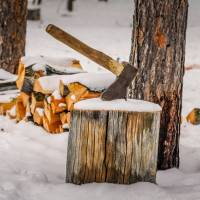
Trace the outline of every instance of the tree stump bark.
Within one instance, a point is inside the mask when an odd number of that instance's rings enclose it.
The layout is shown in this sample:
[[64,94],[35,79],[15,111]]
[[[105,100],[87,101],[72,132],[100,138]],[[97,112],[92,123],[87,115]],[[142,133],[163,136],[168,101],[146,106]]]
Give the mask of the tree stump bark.
[[67,183],[81,184],[95,182],[103,182],[123,184],[129,184],[141,181],[151,182],[155,183],[156,179],[158,142],[161,108],[155,104],[143,101],[131,100],[117,100],[110,102],[101,101],[100,99],[90,99],[75,104],[75,108],[72,114],[68,143],[66,179]]

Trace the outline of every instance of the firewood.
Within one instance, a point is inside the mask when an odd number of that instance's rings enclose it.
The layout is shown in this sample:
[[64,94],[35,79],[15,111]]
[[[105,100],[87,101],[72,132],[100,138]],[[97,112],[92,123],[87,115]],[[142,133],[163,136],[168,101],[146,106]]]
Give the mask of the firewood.
[[60,114],[60,119],[62,123],[62,125],[66,124],[70,124],[70,120],[71,114],[70,112],[65,113],[67,112],[64,112]]
[[[26,109],[25,121],[33,121],[33,117],[31,113],[30,102],[30,100],[29,100],[26,105],[25,107]],[[23,101],[23,100],[22,99],[22,101]]]
[[45,95],[44,95],[40,93],[33,92],[31,96],[31,104],[30,109],[31,107],[31,113],[34,114],[36,108],[43,108],[44,106],[44,101]]
[[86,89],[88,88],[79,83],[71,83],[67,85],[70,92],[66,97],[65,100],[66,98],[67,108],[70,112],[73,108],[74,103],[78,102],[84,94],[85,93],[86,93],[88,89]]
[[33,85],[34,81],[33,77],[25,77],[23,81],[22,88],[21,86],[20,90],[25,93],[30,95],[33,91]]
[[47,101],[45,98],[44,103],[44,113],[50,124],[51,123],[52,124],[57,122],[61,120],[60,119],[59,114],[54,114],[51,108],[51,106]]
[[20,63],[18,73],[18,78],[16,82],[17,88],[22,91],[30,94],[33,90],[33,86],[34,80],[45,75],[45,72],[43,70],[39,70],[37,71],[33,70],[33,65],[25,67],[23,63]]
[[47,117],[44,115],[43,120],[43,127],[50,133],[60,133],[60,131],[61,121],[57,121],[53,123],[50,123]]
[[44,110],[45,109],[40,108],[36,108],[36,109],[33,115],[33,121],[37,124],[42,126],[43,124]]
[[66,84],[65,86],[63,82],[61,79],[59,86],[59,90],[62,97],[66,97],[70,92]]
[[60,99],[54,99],[54,97],[51,103],[51,107],[53,114],[61,113],[62,112],[66,110],[67,110],[67,105],[64,98]]
[[186,116],[187,122],[188,122],[194,125],[199,125],[200,123],[200,109],[199,108],[195,108],[188,114],[187,118]]
[[11,119],[16,119],[16,105],[14,105],[11,109],[6,112],[6,115]]
[[101,92],[94,92],[87,90],[89,91],[87,91],[82,95],[80,100],[90,99],[93,98],[97,98],[101,96]]
[[6,115],[6,112],[9,110],[15,105],[16,101],[14,98],[14,100],[10,101],[12,102],[0,103],[0,115]]
[[13,90],[17,89],[16,84],[16,82],[11,80],[12,81],[7,80],[9,81],[0,81],[0,91],[4,91]]
[[43,88],[40,82],[40,79],[36,79],[38,80],[35,80],[33,87],[33,91],[41,93],[47,95],[49,95],[53,92],[50,90],[46,90],[48,89]]
[[29,102],[31,97],[26,93],[22,92],[21,91],[20,96],[24,107],[26,107],[28,103]]
[[24,119],[26,114],[26,107],[24,107],[21,97],[18,97],[16,101],[16,119],[18,122]]

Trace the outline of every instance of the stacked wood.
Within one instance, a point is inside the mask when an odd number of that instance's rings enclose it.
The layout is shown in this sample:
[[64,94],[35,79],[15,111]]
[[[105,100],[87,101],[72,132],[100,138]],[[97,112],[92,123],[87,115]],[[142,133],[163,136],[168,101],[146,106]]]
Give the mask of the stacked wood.
[[[42,57],[36,57],[29,59],[23,58],[19,66],[18,75],[16,85],[20,92],[14,102],[10,102],[7,104],[3,104],[2,108],[0,111],[2,114],[6,114],[12,119],[14,119],[18,122],[22,120],[31,120],[37,125],[41,126],[50,133],[60,133],[68,130],[70,126],[71,112],[74,108],[74,104],[80,101],[87,99],[100,97],[101,93],[115,80],[115,76],[104,74],[86,73],[83,71],[79,61],[72,59],[67,60],[65,59],[56,61],[50,58],[47,59]],[[67,63],[66,65],[61,63]]]
[[161,109],[158,105],[143,101],[135,100],[117,100],[110,102],[103,101],[99,99],[91,99],[77,103],[72,113],[71,125],[69,133],[66,174],[66,182],[68,183],[81,184],[95,182],[104,182],[124,184],[130,184],[139,181],[146,181],[155,183],[156,179],[158,145]]

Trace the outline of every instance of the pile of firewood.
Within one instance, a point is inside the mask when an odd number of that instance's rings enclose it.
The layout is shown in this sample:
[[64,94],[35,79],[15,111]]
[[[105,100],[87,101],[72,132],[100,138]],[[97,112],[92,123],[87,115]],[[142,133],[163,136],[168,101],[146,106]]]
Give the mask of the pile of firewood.
[[7,115],[12,119],[14,119],[18,122],[22,120],[32,121],[36,124],[43,127],[50,133],[59,133],[63,132],[69,128],[71,112],[75,103],[84,99],[95,98],[99,97],[104,90],[111,84],[114,79],[114,76],[108,73],[95,73],[86,73],[82,68],[78,60],[70,59],[52,60],[41,57],[39,58],[28,58],[22,59],[21,64],[20,62],[16,83],[19,93],[16,92],[16,98],[11,98],[11,100],[4,103],[0,103],[0,114]]

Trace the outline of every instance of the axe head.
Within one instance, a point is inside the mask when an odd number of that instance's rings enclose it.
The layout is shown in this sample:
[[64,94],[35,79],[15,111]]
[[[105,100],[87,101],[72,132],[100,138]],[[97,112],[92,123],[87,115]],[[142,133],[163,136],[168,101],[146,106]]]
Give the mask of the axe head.
[[116,80],[108,89],[104,91],[101,97],[102,100],[109,101],[117,99],[125,99],[127,94],[127,89],[135,77],[137,73],[137,69],[128,63],[126,62],[121,63],[123,64],[124,68],[120,75],[118,76]]

